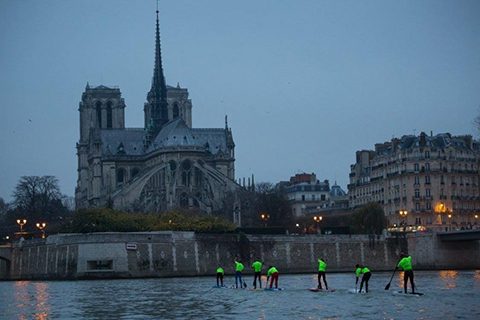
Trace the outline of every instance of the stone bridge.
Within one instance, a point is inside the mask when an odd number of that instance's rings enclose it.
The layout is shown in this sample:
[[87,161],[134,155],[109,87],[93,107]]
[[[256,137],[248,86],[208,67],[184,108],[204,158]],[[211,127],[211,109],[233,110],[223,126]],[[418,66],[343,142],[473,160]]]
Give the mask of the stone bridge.
[[439,240],[444,241],[473,241],[480,240],[480,229],[476,230],[463,230],[459,231],[441,232],[437,233],[437,236]]
[[8,279],[10,274],[10,269],[12,257],[12,246],[10,245],[0,245],[0,280],[3,279]]

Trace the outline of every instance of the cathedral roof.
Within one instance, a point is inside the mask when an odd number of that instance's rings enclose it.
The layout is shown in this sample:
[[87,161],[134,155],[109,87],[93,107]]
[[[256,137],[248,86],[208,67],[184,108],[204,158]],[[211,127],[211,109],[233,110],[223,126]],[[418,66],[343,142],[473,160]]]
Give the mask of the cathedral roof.
[[214,154],[227,151],[227,145],[225,129],[219,129],[215,128],[209,129],[193,129],[188,127],[183,119],[179,118],[171,121],[164,126],[158,134],[146,152],[149,152],[160,149],[164,147],[202,147]]
[[144,128],[132,128],[130,129],[109,129],[100,131],[100,136],[102,143],[102,150],[103,155],[115,155],[119,154],[126,155],[143,155],[143,144],[145,133]]

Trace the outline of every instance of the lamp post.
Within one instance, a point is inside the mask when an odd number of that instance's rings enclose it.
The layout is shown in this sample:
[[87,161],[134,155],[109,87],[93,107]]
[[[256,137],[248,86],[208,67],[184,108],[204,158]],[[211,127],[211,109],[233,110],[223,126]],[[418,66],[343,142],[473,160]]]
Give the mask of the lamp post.
[[42,239],[46,238],[45,237],[45,229],[47,225],[45,222],[41,222],[43,223],[36,223],[36,227],[42,232]]
[[404,220],[407,218],[408,212],[407,210],[399,210],[399,214],[401,218],[401,220],[400,225],[403,226],[403,230],[404,232],[407,224],[408,223]]
[[314,216],[313,219],[316,223],[317,230],[318,231],[316,232],[321,234],[321,229],[319,227],[320,223],[323,219],[323,217],[321,216]]
[[267,227],[267,221],[268,221],[270,216],[269,215],[268,213],[261,213],[260,215],[260,219],[263,221],[264,225],[264,227]]
[[448,226],[450,232],[451,230],[451,220],[453,215],[451,211],[448,211],[448,216],[447,214],[448,220]]
[[25,219],[17,219],[16,221],[17,223],[20,227],[20,234],[24,233],[23,232],[23,227],[27,222],[27,220]]

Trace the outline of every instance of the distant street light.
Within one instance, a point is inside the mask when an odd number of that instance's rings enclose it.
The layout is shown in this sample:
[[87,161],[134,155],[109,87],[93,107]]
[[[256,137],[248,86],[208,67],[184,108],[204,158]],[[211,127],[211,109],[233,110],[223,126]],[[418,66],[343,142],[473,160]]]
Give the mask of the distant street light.
[[23,233],[23,227],[27,222],[27,220],[25,219],[17,219],[16,221],[17,223],[20,227],[20,233]]
[[448,225],[449,225],[448,227],[451,232],[452,227],[451,226],[451,220],[453,215],[451,211],[448,211],[448,216],[447,214],[448,220]]
[[407,224],[408,224],[406,220],[408,213],[408,211],[406,210],[399,210],[399,214],[401,218],[401,220],[400,225],[403,226],[403,230],[404,232]]
[[268,213],[261,213],[260,215],[260,219],[263,221],[264,225],[265,228],[267,225],[267,223],[270,217]]
[[41,222],[43,223],[36,223],[36,227],[42,232],[42,239],[46,238],[45,237],[45,229],[47,225],[45,222]]
[[323,219],[323,217],[321,216],[314,216],[313,219],[316,223],[317,231],[317,233],[321,233],[321,229],[319,227],[320,223]]

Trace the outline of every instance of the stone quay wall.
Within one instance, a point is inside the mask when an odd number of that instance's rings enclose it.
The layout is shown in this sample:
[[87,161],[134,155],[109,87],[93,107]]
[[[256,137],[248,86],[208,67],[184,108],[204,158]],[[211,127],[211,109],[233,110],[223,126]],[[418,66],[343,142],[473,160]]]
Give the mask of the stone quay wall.
[[266,266],[275,265],[281,273],[315,273],[317,269],[317,259],[322,256],[327,262],[329,272],[352,271],[356,263],[368,265],[373,271],[392,271],[401,250],[409,251],[413,258],[415,269],[464,268],[477,268],[480,264],[479,241],[474,241],[469,244],[447,243],[440,243],[434,234],[417,235],[406,238],[396,238],[372,237],[361,235],[309,235],[301,236],[289,235],[198,234],[191,232],[166,232],[73,234],[53,235],[42,241],[27,241],[15,244],[12,253],[9,279],[78,279],[195,276],[214,275],[217,266],[223,266],[227,276],[234,273],[233,261],[236,256],[240,256],[246,267],[244,273],[252,273],[251,264],[256,257],[263,260]]

